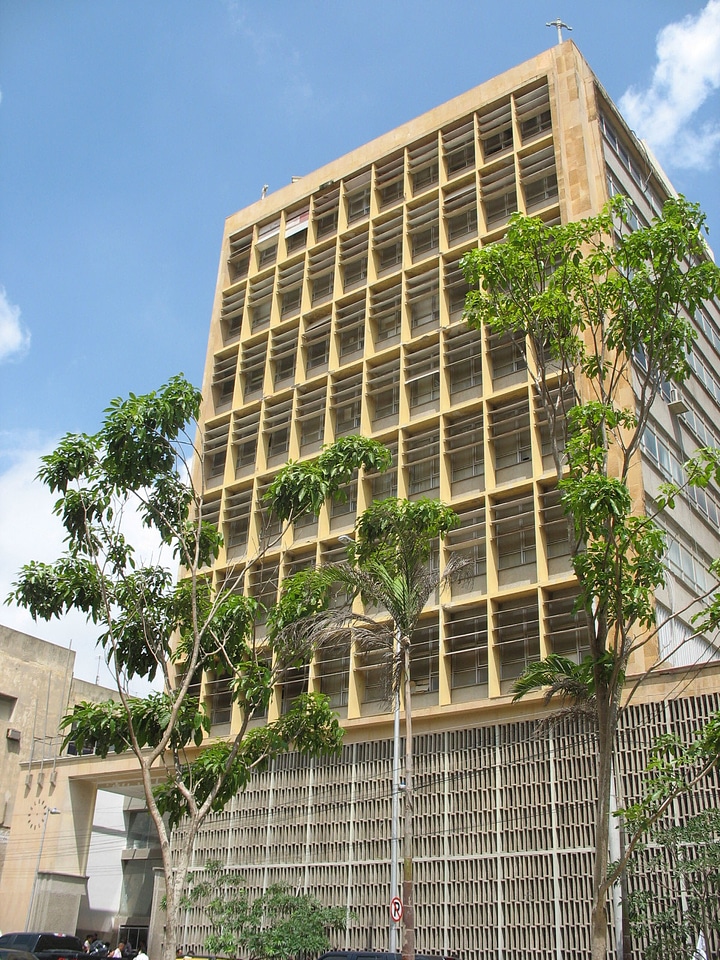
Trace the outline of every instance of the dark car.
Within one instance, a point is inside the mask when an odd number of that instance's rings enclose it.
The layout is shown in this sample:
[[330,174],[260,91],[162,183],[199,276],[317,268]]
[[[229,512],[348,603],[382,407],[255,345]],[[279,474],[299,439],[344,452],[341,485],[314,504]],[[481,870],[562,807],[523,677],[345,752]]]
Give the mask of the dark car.
[[0,947],[0,960],[36,960],[35,955],[23,949],[15,949],[7,947]]
[[71,935],[47,932],[16,932],[0,935],[0,948],[8,948],[25,951],[34,955],[39,960],[82,960],[86,956],[83,949],[83,945],[79,938]]

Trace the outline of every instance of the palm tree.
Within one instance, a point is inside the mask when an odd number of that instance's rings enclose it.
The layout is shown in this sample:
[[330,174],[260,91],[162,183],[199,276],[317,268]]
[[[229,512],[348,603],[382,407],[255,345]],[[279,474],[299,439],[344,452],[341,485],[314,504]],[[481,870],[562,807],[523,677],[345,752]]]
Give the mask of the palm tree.
[[[347,562],[331,564],[297,574],[291,579],[271,619],[270,628],[274,634],[284,634],[303,647],[308,642],[316,648],[334,645],[350,631],[357,650],[381,652],[389,668],[391,692],[402,695],[405,744],[404,764],[403,869],[402,891],[404,934],[402,953],[403,960],[415,960],[414,886],[413,877],[414,816],[411,656],[414,633],[427,602],[437,589],[458,575],[466,561],[454,555],[442,572],[429,564],[434,544],[460,522],[457,513],[440,501],[424,499],[413,501],[390,498],[375,502],[357,520],[354,540],[347,544]],[[347,588],[348,603],[339,609],[328,608],[328,592],[334,584]],[[352,610],[353,600],[359,596],[367,613]],[[387,619],[371,615],[373,610],[386,612]]]

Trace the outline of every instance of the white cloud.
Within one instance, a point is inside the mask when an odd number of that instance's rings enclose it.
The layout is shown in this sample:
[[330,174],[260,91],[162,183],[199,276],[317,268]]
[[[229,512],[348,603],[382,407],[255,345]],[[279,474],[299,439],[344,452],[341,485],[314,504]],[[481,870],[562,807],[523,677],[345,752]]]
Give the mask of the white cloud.
[[30,333],[23,326],[20,319],[21,313],[20,308],[10,303],[4,287],[0,287],[0,362],[12,358],[20,358],[30,347]]
[[692,125],[696,114],[706,101],[720,90],[720,0],[708,0],[706,6],[695,16],[690,15],[663,28],[658,34],[656,47],[657,63],[650,86],[644,90],[629,88],[620,100],[620,109],[640,137],[644,138],[669,166],[706,168],[717,162],[720,145],[720,125],[716,121]]
[[[36,477],[40,464],[40,457],[55,445],[40,446],[30,438],[24,445],[21,438],[9,438],[13,447],[9,451],[7,434],[3,439],[3,460],[12,464],[0,474],[0,617],[0,623],[64,647],[70,646],[76,651],[75,676],[93,682],[98,676],[100,683],[112,687],[115,683],[96,643],[99,630],[80,613],[72,612],[58,620],[35,621],[27,611],[13,604],[4,604],[21,567],[31,561],[54,562],[64,551],[64,531],[60,521],[51,511],[56,498]],[[137,516],[129,516],[124,532],[144,560],[158,557],[159,541]],[[149,687],[144,681],[132,681],[132,692],[145,693]],[[164,557],[167,563],[172,564],[172,558]]]

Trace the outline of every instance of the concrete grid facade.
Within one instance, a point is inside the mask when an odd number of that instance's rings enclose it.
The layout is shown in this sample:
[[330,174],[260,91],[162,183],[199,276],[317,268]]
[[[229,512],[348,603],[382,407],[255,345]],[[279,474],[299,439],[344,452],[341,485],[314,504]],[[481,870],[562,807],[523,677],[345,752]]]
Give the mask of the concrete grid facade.
[[[466,288],[459,263],[466,250],[501,239],[511,214],[518,210],[560,223],[594,214],[618,190],[633,198],[638,223],[649,222],[672,189],[644,147],[636,141],[573,44],[568,41],[268,196],[227,219],[203,387],[202,429],[205,518],[220,525],[226,542],[211,573],[219,584],[245,566],[245,589],[270,606],[284,577],[308,565],[342,559],[357,515],[376,498],[430,496],[451,504],[462,520],[435,557],[441,566],[454,551],[470,559],[471,576],[431,602],[413,640],[411,676],[418,743],[418,948],[488,959],[504,947],[515,957],[587,957],[593,773],[587,731],[567,730],[548,741],[534,738],[532,720],[539,703],[511,704],[511,686],[528,663],[552,652],[583,658],[588,636],[571,612],[576,590],[547,431],[521,348],[510,338],[472,330],[461,320]],[[307,688],[328,694],[347,731],[341,759],[308,767],[292,757],[280,761],[226,812],[208,822],[196,846],[195,868],[212,857],[240,870],[257,889],[279,878],[348,906],[356,916],[347,941],[355,946],[386,948],[389,844],[390,719],[382,665],[347,646],[324,652],[306,671],[286,675],[276,688],[271,718]],[[687,617],[669,625],[629,665],[638,674],[662,657],[661,679],[644,688],[621,733],[622,796],[633,797],[649,742],[663,729],[691,731],[718,706],[717,649],[711,638],[675,649],[689,630]],[[694,317],[699,337],[691,359],[693,373],[680,396],[669,390],[655,406],[632,483],[638,509],[650,507],[659,487],[699,445],[720,443],[720,312],[716,303]],[[260,499],[279,467],[351,432],[376,437],[393,450],[393,469],[381,475],[360,474],[318,518],[283,533],[269,525]],[[666,524],[669,535],[668,588],[658,595],[660,617],[683,608],[707,588],[704,569],[718,553],[720,500],[710,491],[682,500]],[[236,723],[224,681],[204,676],[200,688],[209,705],[214,737],[228,734]],[[189,914],[183,943],[200,948],[204,934],[200,917]],[[263,537],[275,540],[261,562],[251,562]],[[707,660],[702,676],[688,670]]]

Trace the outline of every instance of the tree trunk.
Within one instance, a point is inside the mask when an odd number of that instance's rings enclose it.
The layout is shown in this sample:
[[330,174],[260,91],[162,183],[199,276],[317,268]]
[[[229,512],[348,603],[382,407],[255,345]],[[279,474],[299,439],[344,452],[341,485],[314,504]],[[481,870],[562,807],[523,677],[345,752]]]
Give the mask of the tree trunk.
[[596,691],[598,715],[597,788],[597,797],[595,841],[592,893],[592,910],[591,933],[592,960],[606,960],[608,922],[606,904],[608,886],[607,879],[609,860],[609,830],[611,811],[612,761],[617,721],[617,706],[611,689],[597,670],[596,679]]
[[402,890],[404,935],[402,951],[402,960],[415,960],[415,925],[414,902],[413,858],[414,836],[414,804],[413,781],[414,764],[413,749],[410,668],[410,637],[401,637],[401,644],[403,655],[405,748],[405,779],[403,833],[403,875]]

